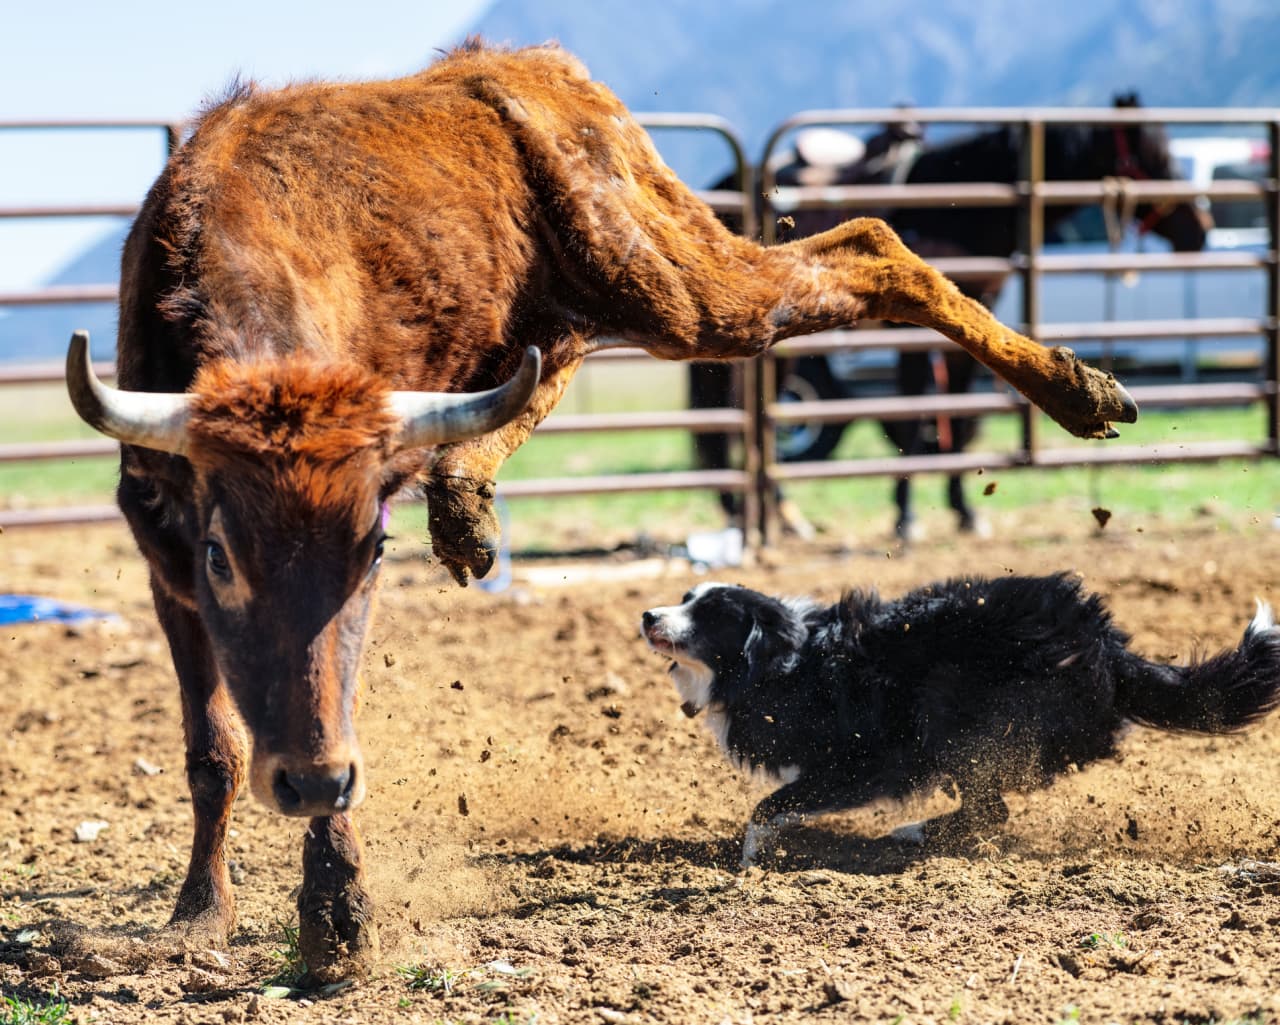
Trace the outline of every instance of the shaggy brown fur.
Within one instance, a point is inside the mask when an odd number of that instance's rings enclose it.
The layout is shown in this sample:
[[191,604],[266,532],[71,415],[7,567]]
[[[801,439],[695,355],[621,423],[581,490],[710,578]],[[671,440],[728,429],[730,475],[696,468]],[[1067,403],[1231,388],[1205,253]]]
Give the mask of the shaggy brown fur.
[[[553,46],[508,53],[472,45],[459,49],[418,75],[389,82],[296,85],[273,93],[242,87],[208,113],[154,188],[126,256],[122,336],[149,335],[149,325],[182,330],[176,365],[157,365],[150,346],[124,347],[121,379],[142,388],[186,388],[195,367],[216,358],[245,359],[297,350],[358,361],[397,389],[458,390],[492,386],[515,370],[524,344],[538,344],[546,355],[545,386],[526,415],[495,435],[455,446],[436,461],[438,475],[487,481],[556,403],[569,377],[599,334],[624,336],[666,359],[751,356],[789,337],[872,317],[936,326],[994,369],[1075,434],[1097,437],[1129,413],[1112,380],[1004,328],[918,259],[879,220],[859,219],[819,236],[767,250],[727,232],[667,168],[622,105],[575,60]],[[460,577],[488,568],[483,552],[452,549],[437,540],[437,553]]]
[[[1047,350],[1002,326],[906,249],[882,222],[862,218],[815,237],[769,250],[730,234],[667,168],[626,109],[574,59],[553,46],[507,53],[469,44],[417,75],[389,82],[297,84],[271,93],[241,86],[206,114],[149,193],[125,247],[121,286],[118,381],[129,390],[199,393],[189,459],[126,445],[119,501],[152,568],[156,602],[182,686],[197,843],[172,925],[223,943],[235,914],[222,850],[232,801],[246,776],[268,802],[298,815],[290,766],[302,766],[358,798],[359,753],[351,723],[358,659],[376,577],[379,504],[412,477],[429,485],[434,550],[460,581],[489,569],[497,541],[491,483],[501,465],[554,406],[598,336],[622,337],[666,359],[751,357],[787,337],[876,317],[935,327],[993,368],[1075,434],[1095,438],[1135,412],[1122,389],[1063,350]],[[329,977],[374,943],[360,874],[358,837],[345,811],[313,820],[305,852],[301,940],[311,970]],[[454,391],[487,389],[511,376],[531,343],[544,352],[543,379],[526,412],[495,433],[430,452],[387,456],[386,390]]]

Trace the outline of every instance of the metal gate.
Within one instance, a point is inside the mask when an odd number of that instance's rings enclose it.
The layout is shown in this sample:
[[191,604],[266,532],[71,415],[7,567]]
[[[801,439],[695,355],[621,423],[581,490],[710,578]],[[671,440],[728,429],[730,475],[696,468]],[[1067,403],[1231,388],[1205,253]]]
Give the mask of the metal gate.
[[[1171,449],[1110,444],[1083,449],[1043,447],[1034,410],[1015,393],[862,399],[782,404],[776,401],[777,358],[862,349],[931,349],[952,344],[929,330],[865,330],[828,333],[785,342],[761,360],[745,362],[747,399],[740,408],[617,414],[553,414],[537,434],[677,428],[690,431],[741,434],[745,455],[742,468],[502,482],[500,492],[510,497],[570,495],[677,489],[710,489],[743,493],[751,541],[767,541],[773,533],[775,488],[786,481],[959,472],[978,469],[1254,458],[1278,454],[1277,366],[1280,361],[1280,263],[1276,260],[1280,213],[1280,110],[1018,110],[996,109],[907,110],[895,109],[802,112],[772,132],[760,162],[766,213],[761,226],[764,241],[772,242],[780,209],[930,206],[946,203],[1019,209],[1022,225],[1021,252],[1008,260],[942,258],[931,262],[954,278],[1012,272],[1023,279],[1022,331],[1045,343],[1093,338],[1211,337],[1252,333],[1264,336],[1267,356],[1263,382],[1131,388],[1143,408],[1266,403],[1269,421],[1265,438],[1183,444]],[[1045,181],[1044,129],[1054,123],[1123,124],[1127,123],[1263,125],[1270,141],[1270,167],[1266,182],[1228,181],[1205,187],[1177,181],[1125,181],[1118,184],[1131,200],[1182,201],[1204,196],[1227,202],[1264,198],[1270,240],[1266,253],[1122,254],[1069,257],[1043,254],[1043,213],[1046,203],[1097,203],[1117,183]],[[874,125],[906,118],[933,124],[1015,124],[1023,127],[1022,175],[1015,184],[907,185],[778,188],[769,162],[792,131],[811,125]],[[1263,268],[1268,276],[1264,317],[1063,324],[1044,324],[1040,314],[1040,287],[1044,275],[1084,271],[1103,273]],[[1022,436],[1018,451],[792,463],[777,460],[776,427],[790,423],[1012,412],[1021,414]],[[638,118],[650,131],[710,132],[724,141],[733,156],[737,189],[699,193],[717,211],[740,215],[749,235],[754,233],[753,174],[735,130],[722,119],[698,115],[650,114]],[[103,438],[78,441],[0,445],[0,462],[76,459],[115,453],[116,444]],[[115,301],[115,283],[0,293],[0,309],[40,304]],[[0,526],[94,522],[119,516],[114,506],[0,510]],[[122,120],[106,122],[0,122],[0,130],[151,129],[163,132],[170,152],[182,137],[182,124]],[[135,215],[136,206],[0,207],[0,218]],[[61,381],[61,364],[0,367],[0,389]],[[647,358],[639,349],[598,352],[591,360]],[[114,368],[99,363],[97,371],[107,377]]]

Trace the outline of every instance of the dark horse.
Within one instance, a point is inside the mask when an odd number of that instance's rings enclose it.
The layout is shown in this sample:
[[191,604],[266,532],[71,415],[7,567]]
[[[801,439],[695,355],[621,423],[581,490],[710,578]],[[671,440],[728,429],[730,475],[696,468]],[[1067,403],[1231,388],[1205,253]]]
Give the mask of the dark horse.
[[[1019,179],[1023,129],[1005,126],[926,147],[916,125],[891,124],[867,141],[857,160],[829,137],[812,146],[800,137],[788,162],[777,171],[778,185],[839,184],[1014,182]],[[1160,125],[1057,125],[1045,127],[1045,176],[1047,180],[1172,179],[1180,177]],[[874,211],[893,226],[908,245],[924,257],[961,256],[1009,257],[1018,248],[1018,210],[954,206]],[[921,395],[932,381],[939,391],[955,394],[969,391],[978,364],[956,347],[948,346],[942,353],[906,352],[897,357],[897,384],[900,395]],[[904,455],[963,450],[976,434],[974,420],[961,418],[886,422],[885,432]],[[1159,205],[1138,204],[1132,211],[1140,231],[1154,231],[1180,252],[1202,249],[1210,225],[1207,217],[1193,202]],[[693,364],[690,373],[691,406],[714,407],[730,402],[732,385],[727,366]],[[821,356],[794,361],[789,378],[818,395],[836,395],[841,390]],[[852,214],[850,210],[795,211],[784,237],[802,237],[826,230]],[[960,475],[952,475],[947,482],[948,505],[957,513],[961,530],[975,530],[980,523],[965,497]],[[728,447],[722,435],[701,435],[694,441],[700,465],[727,465]],[[784,458],[823,458],[837,442],[843,427],[830,424],[802,452],[784,452]],[[1004,277],[957,281],[960,290],[990,307],[998,296]],[[913,525],[909,477],[896,481],[897,533],[907,539]],[[1045,209],[1045,234],[1076,211],[1077,206],[1052,206]],[[1117,97],[1116,107],[1137,107],[1136,96]]]

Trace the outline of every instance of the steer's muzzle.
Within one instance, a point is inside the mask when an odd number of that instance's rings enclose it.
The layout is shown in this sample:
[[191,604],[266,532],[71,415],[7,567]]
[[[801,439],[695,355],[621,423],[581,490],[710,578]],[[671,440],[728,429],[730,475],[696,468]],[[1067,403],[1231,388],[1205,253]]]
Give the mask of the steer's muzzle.
[[295,817],[327,816],[351,811],[361,803],[365,795],[362,761],[357,751],[350,751],[333,759],[322,761],[297,761],[276,755],[267,755],[261,759],[255,758],[252,774],[252,785],[255,795],[266,804],[284,815]]

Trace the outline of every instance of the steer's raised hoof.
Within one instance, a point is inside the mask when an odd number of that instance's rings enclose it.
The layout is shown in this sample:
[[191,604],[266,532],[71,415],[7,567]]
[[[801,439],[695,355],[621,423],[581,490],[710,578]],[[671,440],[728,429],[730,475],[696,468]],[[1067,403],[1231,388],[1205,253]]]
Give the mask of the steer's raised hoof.
[[305,988],[366,976],[372,968],[379,953],[378,935],[372,919],[373,905],[364,889],[348,889],[341,899],[307,907],[299,898],[300,923],[298,937],[298,952],[308,968],[300,982]]
[[466,586],[469,574],[481,579],[489,572],[496,560],[501,529],[494,507],[495,487],[491,481],[455,476],[432,476],[425,485],[433,550],[436,556],[460,585]]
[[1111,422],[1132,423],[1138,419],[1138,407],[1134,399],[1114,377],[1082,363],[1070,348],[1056,347],[1050,351],[1058,371],[1052,383],[1038,383],[1027,390],[1028,397],[1069,433],[1081,438],[1102,439],[1118,437]]

